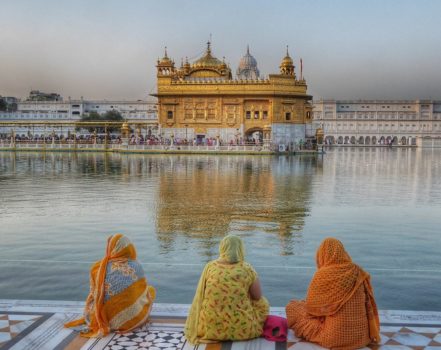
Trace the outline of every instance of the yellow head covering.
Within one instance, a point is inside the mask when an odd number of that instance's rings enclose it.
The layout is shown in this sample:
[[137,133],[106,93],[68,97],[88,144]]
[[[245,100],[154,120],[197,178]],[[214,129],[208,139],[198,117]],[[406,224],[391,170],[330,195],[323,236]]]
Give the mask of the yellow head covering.
[[224,261],[229,263],[233,263],[242,262],[244,259],[245,251],[243,243],[240,237],[233,235],[226,235],[221,242],[219,247],[219,251],[220,259]]

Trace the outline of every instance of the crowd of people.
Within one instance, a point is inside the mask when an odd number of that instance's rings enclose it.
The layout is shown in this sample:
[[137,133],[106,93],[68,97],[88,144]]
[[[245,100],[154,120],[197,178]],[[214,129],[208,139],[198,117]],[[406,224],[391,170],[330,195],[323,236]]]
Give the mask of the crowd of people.
[[[380,342],[380,327],[379,318],[369,274],[352,261],[341,242],[334,238],[326,238],[320,245],[316,254],[317,269],[310,283],[305,300],[291,300],[286,307],[286,319],[269,314],[269,302],[263,295],[258,275],[252,265],[246,262],[244,245],[240,237],[228,234],[220,243],[218,258],[206,264],[202,272],[186,322],[184,332],[188,341],[193,344],[254,339],[263,335],[266,339],[285,341],[288,327],[299,337],[327,348],[344,350],[355,349]],[[136,259],[136,251],[134,245],[122,233],[109,237],[104,258],[93,265],[90,272],[90,291],[82,318],[65,325],[80,331],[84,337],[102,337],[111,332],[125,333],[146,323],[156,295],[156,290],[148,284],[142,266]]]
[[[241,138],[227,142],[221,139],[211,137],[203,138],[195,138],[191,139],[167,137],[152,135],[141,135],[131,134],[129,137],[129,145],[170,145],[172,144],[178,146],[204,146],[247,145],[254,145],[258,146],[263,143],[257,139],[247,139]],[[15,136],[15,143],[73,143],[74,141],[78,143],[94,143],[101,144],[105,142],[106,138],[105,134],[77,134],[69,133],[68,135],[60,134],[51,134],[41,135],[37,134],[33,135],[17,134]],[[110,143],[122,143],[122,136],[111,134],[107,136],[107,141]],[[5,134],[0,134],[0,142],[4,144],[11,143],[12,139],[11,135]]]

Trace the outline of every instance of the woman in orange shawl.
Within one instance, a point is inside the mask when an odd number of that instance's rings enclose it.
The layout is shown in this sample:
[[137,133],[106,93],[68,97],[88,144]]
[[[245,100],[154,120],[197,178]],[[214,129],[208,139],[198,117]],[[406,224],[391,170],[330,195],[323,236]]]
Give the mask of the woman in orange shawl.
[[93,265],[90,272],[90,292],[87,298],[83,318],[65,324],[66,327],[74,327],[81,330],[81,335],[88,337],[102,337],[113,331],[121,333],[130,331],[146,323],[156,294],[155,290],[152,286],[148,286],[145,274],[140,264],[136,259],[136,249],[129,239],[121,234],[117,234],[108,238],[106,253],[103,259]]
[[379,319],[369,274],[353,262],[340,241],[333,238],[327,238],[321,244],[316,255],[317,270],[310,284],[305,301],[292,300],[286,307],[286,313],[289,327],[294,331],[297,336],[331,349],[346,350],[363,347],[370,343],[380,341],[379,326]]

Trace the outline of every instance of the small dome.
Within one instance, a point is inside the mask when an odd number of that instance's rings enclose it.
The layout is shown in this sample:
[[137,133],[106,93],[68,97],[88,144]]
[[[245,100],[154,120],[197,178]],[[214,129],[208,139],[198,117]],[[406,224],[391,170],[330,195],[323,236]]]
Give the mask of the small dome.
[[292,59],[289,54],[288,49],[288,45],[286,51],[286,55],[283,59],[280,66],[280,73],[283,75],[291,76],[295,79],[296,78],[294,69],[295,69],[294,63]]
[[255,58],[250,54],[249,50],[249,46],[247,46],[247,51],[245,55],[241,58],[236,74],[239,79],[258,79],[260,74],[258,69],[257,66],[257,62]]
[[164,57],[159,60],[158,63],[162,65],[171,65],[173,63],[169,57],[168,58],[167,51],[167,47],[165,47],[165,50]]
[[283,66],[289,66],[293,65],[293,61],[291,57],[287,56],[283,58],[282,63]]
[[286,55],[283,59],[281,65],[282,66],[286,67],[289,66],[293,66],[293,61],[289,54],[288,49],[288,47],[287,46]]
[[251,55],[249,51],[249,47],[247,47],[247,51],[246,53],[241,59],[239,63],[239,69],[246,69],[257,68],[257,62],[255,58]]

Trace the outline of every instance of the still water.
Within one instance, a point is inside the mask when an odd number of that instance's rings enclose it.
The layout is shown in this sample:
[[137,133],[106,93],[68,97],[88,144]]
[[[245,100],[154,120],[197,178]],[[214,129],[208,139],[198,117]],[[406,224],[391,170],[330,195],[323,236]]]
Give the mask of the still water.
[[353,259],[371,273],[380,309],[441,310],[441,150],[345,148],[329,150],[325,156],[270,157],[248,156],[113,155],[61,153],[15,153],[0,152],[0,298],[83,300],[88,292],[88,270],[90,263],[102,257],[107,236],[122,231],[134,241],[150,283],[158,289],[158,302],[190,303],[204,264],[217,256],[218,243],[228,232],[240,235],[245,241],[248,261],[254,265],[260,276],[264,291],[273,306],[283,306],[292,298],[303,298],[315,267],[315,251],[323,238],[333,236],[342,240]]

